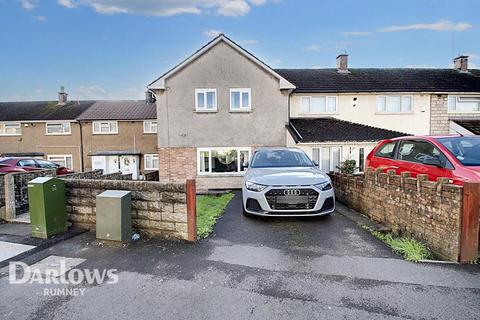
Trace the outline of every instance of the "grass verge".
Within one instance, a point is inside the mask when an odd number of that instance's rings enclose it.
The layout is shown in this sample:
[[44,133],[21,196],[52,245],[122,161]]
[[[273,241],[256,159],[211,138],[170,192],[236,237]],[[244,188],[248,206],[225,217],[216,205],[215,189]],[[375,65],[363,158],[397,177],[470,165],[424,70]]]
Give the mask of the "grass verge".
[[202,195],[197,198],[197,237],[200,239],[206,238],[213,230],[213,228],[217,220],[222,214],[227,205],[234,195],[232,193],[229,193],[218,196],[216,195]]
[[380,240],[386,243],[395,252],[402,255],[405,260],[409,261],[418,262],[422,260],[427,260],[432,258],[433,256],[424,244],[414,239],[405,237],[399,237],[395,236],[390,233],[386,234],[375,230],[372,230],[367,227],[363,227],[366,229],[375,237]]

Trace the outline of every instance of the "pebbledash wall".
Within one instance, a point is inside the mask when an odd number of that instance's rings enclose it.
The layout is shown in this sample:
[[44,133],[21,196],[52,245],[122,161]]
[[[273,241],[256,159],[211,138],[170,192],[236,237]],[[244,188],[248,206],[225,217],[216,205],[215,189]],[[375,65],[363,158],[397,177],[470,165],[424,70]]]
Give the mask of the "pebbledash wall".
[[185,183],[163,183],[151,181],[100,180],[80,179],[66,179],[67,210],[71,222],[77,226],[91,229],[95,229],[96,215],[96,196],[106,190],[127,190],[132,191],[132,227],[142,233],[154,236],[159,236],[170,239],[188,239],[187,191]]
[[437,255],[447,260],[458,261],[460,254],[461,223],[463,206],[463,187],[447,184],[442,179],[438,182],[427,181],[427,175],[419,175],[415,178],[411,178],[408,172],[398,176],[394,172],[382,173],[369,170],[363,176],[357,176],[348,175],[332,172],[330,175],[335,188],[337,199],[350,207],[391,228],[394,233],[413,237],[423,242]]

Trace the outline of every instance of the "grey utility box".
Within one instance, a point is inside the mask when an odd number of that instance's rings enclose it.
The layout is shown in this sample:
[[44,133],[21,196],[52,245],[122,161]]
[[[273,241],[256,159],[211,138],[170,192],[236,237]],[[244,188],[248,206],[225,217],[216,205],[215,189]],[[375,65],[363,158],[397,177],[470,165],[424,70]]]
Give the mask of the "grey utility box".
[[131,225],[131,191],[115,190],[108,190],[96,196],[96,239],[126,242],[130,239],[132,226]]

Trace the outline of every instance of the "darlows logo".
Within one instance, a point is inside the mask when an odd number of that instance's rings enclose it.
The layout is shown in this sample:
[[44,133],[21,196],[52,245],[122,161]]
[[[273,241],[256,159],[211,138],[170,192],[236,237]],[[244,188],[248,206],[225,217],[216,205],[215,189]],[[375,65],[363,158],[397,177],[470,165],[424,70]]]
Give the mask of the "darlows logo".
[[22,262],[10,262],[9,267],[9,284],[31,284],[35,283],[40,284],[54,284],[77,285],[84,282],[92,285],[103,284],[115,284],[119,282],[118,269],[92,269],[79,269],[75,268],[71,269],[67,269],[65,260],[60,260],[59,268],[41,268],[43,269],[33,268]]

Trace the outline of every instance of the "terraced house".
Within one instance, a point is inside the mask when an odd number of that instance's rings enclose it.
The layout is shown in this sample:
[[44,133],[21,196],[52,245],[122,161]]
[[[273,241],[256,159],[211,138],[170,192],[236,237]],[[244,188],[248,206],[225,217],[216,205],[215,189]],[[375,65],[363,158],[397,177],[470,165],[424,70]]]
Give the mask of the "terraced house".
[[249,156],[257,147],[272,146],[296,146],[302,148],[327,171],[336,169],[342,161],[349,159],[356,160],[361,171],[366,156],[379,140],[405,135],[446,134],[452,132],[476,133],[480,119],[480,71],[468,69],[468,58],[464,56],[456,57],[453,69],[349,69],[347,55],[337,56],[337,69],[273,69],[223,34],[217,37],[172,69],[151,83],[147,88],[155,95],[157,107],[160,180],[172,181],[196,178],[200,188],[241,187],[241,177],[246,169]]
[[23,156],[45,158],[76,171],[85,171],[93,169],[103,169],[106,174],[120,171],[126,174],[131,173],[137,179],[144,171],[157,170],[158,166],[158,158],[156,144],[156,112],[155,105],[141,101],[68,101],[66,93],[61,89],[58,101],[8,102],[0,103],[0,156]]

